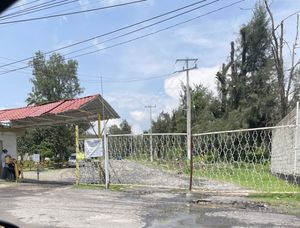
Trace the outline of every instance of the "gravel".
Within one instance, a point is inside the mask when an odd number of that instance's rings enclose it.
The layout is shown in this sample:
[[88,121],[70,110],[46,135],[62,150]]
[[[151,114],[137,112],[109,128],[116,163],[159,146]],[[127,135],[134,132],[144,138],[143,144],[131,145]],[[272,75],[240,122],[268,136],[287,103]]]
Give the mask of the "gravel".
[[[110,182],[113,184],[122,184],[141,185],[174,188],[182,188],[187,189],[189,186],[189,176],[180,172],[175,172],[160,169],[156,167],[151,167],[141,163],[125,160],[110,160]],[[193,188],[197,188],[200,190],[215,192],[249,192],[233,184],[226,183],[209,180],[205,178],[197,178],[199,177],[193,179]],[[39,177],[39,181],[48,181],[70,183],[75,183],[76,180],[74,168],[66,168],[68,169],[50,170],[40,172]],[[100,175],[96,170],[100,170],[91,163],[86,163],[85,167],[80,169],[81,183],[100,183]],[[32,180],[37,180],[37,173],[34,171],[24,172],[24,177],[27,181]],[[101,182],[104,182],[103,178]]]

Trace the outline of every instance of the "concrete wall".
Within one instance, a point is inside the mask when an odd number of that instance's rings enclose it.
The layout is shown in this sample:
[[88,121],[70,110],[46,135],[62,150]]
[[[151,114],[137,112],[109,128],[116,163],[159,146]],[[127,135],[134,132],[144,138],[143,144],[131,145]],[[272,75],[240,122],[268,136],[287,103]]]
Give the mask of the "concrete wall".
[[[300,176],[300,126],[296,127],[296,108],[278,123],[278,126],[295,125],[289,127],[279,128],[272,131],[272,139],[271,162],[271,169],[272,173],[276,174],[291,175],[295,175],[295,174]],[[299,117],[299,125],[300,123],[300,109],[298,119]],[[296,160],[296,170],[295,167],[295,158]]]
[[[2,145],[3,148],[1,149],[6,149],[8,150],[10,155],[12,155],[12,157],[17,158],[17,143],[16,141],[17,137],[17,133],[13,132],[1,132],[0,130],[0,140],[2,143],[0,143],[0,147]],[[0,161],[0,165],[1,167],[1,163]],[[0,158],[1,160],[1,156]],[[2,153],[2,150],[1,151]]]
[[0,132],[0,139],[3,143],[3,149],[7,149],[12,156],[16,158],[17,152],[17,144],[16,140],[17,138],[17,134],[13,132]]

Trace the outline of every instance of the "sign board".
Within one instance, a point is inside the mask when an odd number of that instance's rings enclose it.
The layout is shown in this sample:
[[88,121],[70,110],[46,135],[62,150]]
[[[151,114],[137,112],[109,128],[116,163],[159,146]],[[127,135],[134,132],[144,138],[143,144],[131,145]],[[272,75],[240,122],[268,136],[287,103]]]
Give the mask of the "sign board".
[[32,154],[32,161],[36,162],[37,163],[41,162],[40,161],[40,154]]
[[85,158],[85,154],[82,152],[80,152],[76,154],[76,159],[79,160],[84,160]]
[[88,159],[98,157],[103,157],[103,146],[102,139],[86,139],[84,142],[84,146],[85,158]]

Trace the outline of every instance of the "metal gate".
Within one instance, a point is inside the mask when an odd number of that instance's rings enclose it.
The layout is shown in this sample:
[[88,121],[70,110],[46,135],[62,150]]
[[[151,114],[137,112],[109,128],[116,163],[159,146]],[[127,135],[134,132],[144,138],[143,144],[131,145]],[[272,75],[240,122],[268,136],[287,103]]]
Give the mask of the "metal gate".
[[192,167],[187,154],[187,134],[154,134],[132,135],[109,135],[108,140],[110,183],[115,184],[123,184],[157,186],[176,188],[188,188],[190,183],[189,178],[192,171],[192,177],[193,189],[218,192],[300,192],[299,182],[300,174],[300,155],[297,143],[298,131],[296,125],[274,127],[196,134],[192,135]]

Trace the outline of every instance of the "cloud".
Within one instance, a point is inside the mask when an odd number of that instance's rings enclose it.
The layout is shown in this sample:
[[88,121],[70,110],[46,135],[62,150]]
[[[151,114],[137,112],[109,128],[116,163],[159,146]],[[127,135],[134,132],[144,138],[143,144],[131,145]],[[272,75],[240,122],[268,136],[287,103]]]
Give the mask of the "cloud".
[[102,54],[103,52],[103,50],[102,49],[106,47],[102,44],[99,43],[101,43],[100,39],[97,38],[92,40],[92,45],[98,49],[96,50],[102,50]]
[[65,25],[63,24],[68,23],[68,17],[67,16],[63,16],[59,18],[59,21],[60,25]]
[[[215,76],[218,70],[219,70],[219,66],[213,66],[215,67],[205,68],[201,68],[194,70],[190,71],[189,76],[190,74],[190,86],[193,88],[197,85],[201,84],[206,87],[213,92],[216,93],[216,81]],[[169,96],[174,99],[178,99],[180,95],[182,82],[185,86],[186,84],[186,73],[185,72],[181,73],[180,73],[173,77],[169,78],[165,80],[164,85],[165,93]]]
[[120,4],[128,2],[128,0],[107,0],[103,2],[106,3],[104,4],[111,5]]
[[87,10],[89,7],[91,3],[91,1],[89,0],[79,0],[79,2],[78,2],[82,10]]
[[137,124],[133,124],[135,125],[132,125],[132,132],[135,134],[142,134],[143,132],[143,130],[141,126]]
[[134,120],[139,122],[145,120],[146,116],[146,113],[142,111],[139,111],[135,110],[137,111],[132,111],[131,110],[130,115]]

